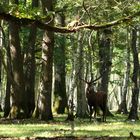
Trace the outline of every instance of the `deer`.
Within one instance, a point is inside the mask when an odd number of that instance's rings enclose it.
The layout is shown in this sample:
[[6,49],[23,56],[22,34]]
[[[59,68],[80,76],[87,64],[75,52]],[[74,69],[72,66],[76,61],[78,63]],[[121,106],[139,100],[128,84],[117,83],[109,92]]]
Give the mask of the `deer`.
[[96,91],[94,90],[95,82],[96,81],[102,77],[98,77],[98,78],[94,80],[90,79],[92,80],[88,82],[88,81],[82,79],[87,85],[86,92],[87,104],[88,102],[90,116],[90,120],[91,122],[93,112],[94,110],[94,119],[96,119],[97,109],[98,108],[100,108],[102,110],[103,114],[103,116],[102,121],[104,122],[106,121],[106,117],[107,101],[107,94],[103,91]]

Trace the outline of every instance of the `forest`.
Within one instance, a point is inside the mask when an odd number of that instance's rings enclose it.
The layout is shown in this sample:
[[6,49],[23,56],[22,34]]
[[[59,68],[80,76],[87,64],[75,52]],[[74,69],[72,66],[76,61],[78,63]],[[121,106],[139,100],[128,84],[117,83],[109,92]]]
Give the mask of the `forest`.
[[[36,137],[41,135],[24,133],[26,135],[14,134],[9,134],[10,131],[21,128],[21,134],[25,131],[37,133],[35,132],[45,131],[44,127],[48,128],[47,134],[42,137],[68,136],[72,139],[79,137],[94,137],[96,139],[108,139],[112,136],[125,137],[129,137],[131,140],[140,138],[139,128],[140,102],[139,104],[140,74],[139,54],[140,52],[140,0],[79,0],[75,1],[67,0],[1,0],[0,3],[0,112],[0,139],[4,137]],[[115,127],[111,132],[111,126]],[[97,130],[104,130],[104,133]],[[88,134],[92,132],[93,130],[94,134]],[[63,128],[60,127],[63,123]],[[115,130],[120,127],[120,130]],[[25,128],[28,126],[27,131]]]

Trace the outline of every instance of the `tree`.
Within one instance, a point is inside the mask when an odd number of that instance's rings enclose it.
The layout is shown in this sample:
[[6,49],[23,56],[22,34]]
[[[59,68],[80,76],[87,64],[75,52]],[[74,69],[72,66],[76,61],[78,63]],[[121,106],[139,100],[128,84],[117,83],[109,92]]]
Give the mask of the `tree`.
[[10,24],[10,43],[11,55],[12,63],[12,67],[13,73],[12,71],[13,77],[14,84],[13,82],[12,87],[12,88],[11,99],[12,104],[9,116],[11,118],[19,118],[20,116],[20,112],[22,108],[25,114],[26,110],[27,112],[25,96],[24,91],[25,91],[24,86],[23,68],[23,61],[21,51],[19,35],[19,26],[15,24],[11,23]]
[[[23,68],[23,58],[20,43],[20,39],[19,32],[20,26],[18,24],[11,22],[9,24],[10,44],[10,48],[12,69],[12,77],[11,81],[12,85],[11,100],[11,107],[9,115],[9,117],[14,119],[16,118],[20,118],[24,116],[25,118],[27,111],[27,106],[26,102],[25,87],[24,77]],[[14,4],[18,4],[18,0],[16,0]]]
[[76,67],[77,71],[78,74],[77,74],[79,78],[77,80],[77,109],[76,116],[80,118],[84,118],[87,117],[87,103],[85,93],[85,83],[80,79],[84,77],[84,47],[83,42],[84,44],[83,40],[84,42],[84,36],[81,31],[78,36],[78,41],[77,54],[78,58],[77,56],[77,60],[76,64],[77,63]]
[[[35,26],[32,26],[30,30],[29,36],[28,38],[28,42],[26,51],[25,66],[25,94],[28,96],[27,101],[28,110],[27,115],[29,117],[31,117],[35,107],[35,72],[36,68],[35,63],[35,47],[37,32],[37,30]],[[34,7],[38,7],[38,0],[32,0],[32,5],[33,9]]]
[[[66,69],[65,71],[66,66],[65,63],[66,59],[65,61],[66,57],[65,54],[66,40],[65,36],[58,36],[58,42],[55,43],[57,43],[55,48],[54,59],[54,69],[55,73],[54,78],[55,76],[54,87],[54,95],[55,101],[54,99],[56,111],[58,114],[62,114],[64,113],[67,106],[67,102],[66,87],[66,79],[65,81],[66,75]],[[64,26],[65,26],[65,17],[64,12],[62,12],[59,14],[61,25]]]
[[[108,85],[109,81],[110,71],[111,70],[110,67],[112,65],[111,54],[111,36],[112,32],[111,29],[105,29],[101,32],[99,40],[99,52],[100,66],[100,70],[99,70],[101,77],[101,81],[99,86],[99,90],[104,91],[107,95],[108,93]],[[110,114],[111,116],[111,114],[107,108],[108,115]]]
[[[82,110],[81,103],[85,103],[84,92],[85,87],[83,83],[76,77],[78,73],[83,77],[88,75],[95,71],[95,73],[102,75],[100,88],[108,93],[108,89],[110,70],[111,60],[110,56],[111,48],[111,37],[113,40],[113,36],[110,37],[110,32],[114,32],[114,30],[109,30],[114,26],[122,25],[123,28],[125,28],[124,23],[128,24],[133,20],[132,25],[140,19],[136,18],[136,17],[140,15],[140,11],[138,11],[136,6],[137,2],[136,0],[132,5],[129,1],[120,1],[117,3],[114,1],[106,0],[108,1],[99,0],[101,1],[84,1],[83,3],[80,1],[74,2],[76,1],[64,0],[62,1],[58,0],[59,3],[54,12],[53,6],[53,2],[46,0],[42,0],[43,13],[40,9],[42,8],[28,9],[28,1],[24,0],[21,1],[15,0],[15,2],[13,1],[13,6],[9,12],[9,7],[1,1],[0,8],[0,19],[7,21],[10,25],[10,36],[11,38],[9,47],[13,50],[10,52],[7,47],[8,62],[7,63],[7,74],[8,80],[7,87],[6,98],[7,108],[10,104],[10,95],[9,97],[10,90],[14,93],[11,96],[12,106],[15,106],[15,114],[15,118],[21,117],[22,111],[30,117],[34,107],[34,95],[35,71],[37,64],[35,67],[35,44],[39,44],[35,37],[41,34],[36,34],[37,27],[43,31],[47,31],[44,34],[42,49],[42,67],[43,73],[41,70],[41,92],[37,101],[39,114],[41,119],[45,120],[53,118],[51,108],[52,76],[52,65],[54,54],[53,55],[54,39],[54,32],[58,33],[72,33],[77,32],[80,30],[86,29],[94,31],[95,30],[99,33],[100,37],[99,44],[96,41],[95,36],[96,36],[95,32],[91,32],[93,38],[95,38],[91,41],[86,31],[85,33],[86,38],[82,37],[84,32],[80,32],[78,43],[77,43],[77,34],[73,34],[71,35],[76,41],[72,41],[70,42],[68,38],[60,37],[60,34],[56,34],[57,41],[56,45],[63,47],[67,45],[63,51],[68,50],[73,47],[72,45],[74,44],[76,48],[76,55],[75,52],[66,59],[65,64],[61,62],[63,67],[62,70],[57,62],[55,69],[57,74],[63,77],[63,82],[59,82],[56,77],[56,87],[62,91],[64,96],[58,95],[62,100],[59,100],[59,104],[63,99],[65,105],[59,106],[59,110],[61,108],[63,113],[66,103],[65,96],[65,91],[68,87],[64,85],[65,83],[65,78],[69,79],[69,70],[66,74],[65,68],[71,70],[71,80],[67,84],[71,85],[70,89],[67,90],[74,98],[77,94],[77,99],[73,102],[78,101],[78,108],[77,113],[80,117],[82,111],[85,113],[85,108]],[[54,26],[53,21],[55,15],[63,11],[66,8],[65,14],[68,22],[73,22],[72,17],[74,20],[77,15],[80,17],[74,26],[70,27],[64,24]],[[94,50],[92,53],[94,55],[89,55],[90,54],[85,46],[87,46],[88,41],[93,43],[95,45],[92,46]],[[124,59],[121,54],[119,49],[114,45],[115,51],[113,55],[116,53],[120,53],[120,57],[113,60],[115,61]],[[121,80],[124,74],[121,68],[123,64],[119,64],[120,68],[115,66],[116,72],[111,74],[117,74],[118,68],[121,72],[120,77]],[[83,51],[89,56],[89,59],[83,58]],[[29,36],[24,34],[24,33],[26,29],[26,33],[30,32]],[[88,64],[88,68],[84,66],[86,61]],[[120,37],[123,33],[117,32]],[[114,44],[120,45],[117,40]],[[27,14],[25,13],[26,9],[30,12]],[[82,64],[84,68],[78,69]],[[74,61],[72,62],[74,55],[76,56]],[[32,3],[36,3],[37,1],[33,0]],[[12,90],[9,88],[12,83]],[[14,2],[15,3],[20,5],[15,6]],[[25,36],[30,38],[24,39]],[[63,70],[63,74],[59,73]],[[40,56],[37,56],[40,61]],[[36,74],[40,75],[39,74],[38,70]],[[61,87],[64,87],[63,92]],[[72,64],[68,65],[70,61]],[[117,97],[120,96],[116,93]],[[35,9],[38,12],[34,12]],[[64,20],[63,14],[62,16],[63,20]],[[7,24],[3,26],[7,27]],[[24,44],[26,40],[27,44]],[[99,45],[99,48],[95,47]],[[25,54],[23,57],[23,51]],[[55,90],[55,94],[56,92],[59,90]],[[75,92],[77,88],[77,93]],[[72,5],[75,4],[75,7]],[[84,75],[85,70],[86,74]],[[29,7],[31,8],[31,4]],[[98,64],[98,60],[100,61]],[[8,76],[9,74],[11,78]],[[112,8],[111,3],[113,6]],[[26,6],[23,8],[21,7]]]
[[129,36],[130,38],[130,34],[128,30],[127,31],[127,41],[126,46],[127,44],[126,49],[127,53],[126,54],[126,71],[124,75],[124,80],[123,91],[121,97],[121,102],[118,109],[117,113],[129,114],[128,113],[127,106],[126,97],[128,90],[130,73],[130,42],[129,44],[130,41]]
[[[42,68],[41,81],[41,85],[42,87],[39,96],[38,100],[39,118],[42,120],[52,120],[53,118],[51,106],[52,104],[52,96],[51,98],[52,90],[52,73],[53,59],[54,41],[54,33],[49,31],[45,31],[44,34],[43,38],[42,51]],[[48,14],[48,11],[53,11],[53,0],[42,0],[42,6],[44,14]],[[53,25],[53,20],[49,15],[49,19],[46,21],[49,22],[49,25]]]
[[[0,94],[2,94],[2,89],[1,91],[2,87],[2,51],[3,41],[2,37],[3,39],[2,30],[0,30]],[[0,103],[0,110],[2,110],[1,105]],[[0,24],[1,26],[1,22],[0,20]]]
[[[9,44],[10,45],[8,40],[8,44],[4,44],[7,45],[4,47],[8,48],[6,50],[7,54],[6,52],[7,56],[6,54],[7,58],[7,68],[6,73],[7,71],[6,84],[6,91],[5,95],[4,108],[4,117],[8,117],[8,116],[10,112],[10,99],[11,87],[12,81],[11,83],[10,77],[12,77],[12,68],[11,59],[10,48]],[[9,32],[8,33],[9,35]]]
[[133,84],[132,93],[132,104],[128,118],[128,119],[132,120],[136,120],[140,119],[138,117],[138,105],[139,89],[139,61],[138,56],[137,41],[137,27],[135,27],[137,26],[133,27],[132,32],[132,36],[131,47],[133,58],[133,71],[132,80]]

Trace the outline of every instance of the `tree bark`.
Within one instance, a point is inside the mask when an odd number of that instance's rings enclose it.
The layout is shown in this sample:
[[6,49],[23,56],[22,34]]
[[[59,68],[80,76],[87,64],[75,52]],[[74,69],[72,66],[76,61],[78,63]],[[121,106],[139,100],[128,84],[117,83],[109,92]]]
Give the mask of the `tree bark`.
[[[18,118],[26,118],[27,113],[28,109],[27,107],[26,100],[27,97],[25,93],[25,83],[24,79],[23,64],[23,57],[21,49],[20,42],[19,32],[20,26],[17,24],[12,22],[10,23],[9,24],[9,33],[10,47],[12,70],[12,77],[11,81],[12,85],[12,89],[10,101],[11,103],[11,107],[9,115],[9,118],[15,119]],[[19,2],[20,1],[16,0],[12,3],[14,4],[18,4]]]
[[10,112],[10,93],[11,89],[10,91],[11,87],[11,84],[8,78],[7,79],[6,88],[6,92],[4,104],[4,116],[5,118],[8,117],[8,116]]
[[[2,37],[3,39],[2,30],[0,30],[0,93],[2,97],[2,78],[1,80],[2,76],[2,52],[3,42]],[[0,111],[2,111],[2,108],[0,103]],[[1,25],[1,20],[0,22],[0,27]]]
[[140,119],[138,117],[138,105],[139,89],[139,62],[138,55],[137,40],[137,27],[136,27],[132,29],[132,42],[131,47],[133,58],[133,71],[132,80],[133,84],[132,93],[132,104],[128,118],[128,119],[132,120],[136,120]]
[[105,91],[103,92],[108,93],[108,86],[109,76],[111,63],[112,63],[110,59],[111,51],[110,43],[111,43],[110,37],[111,31],[110,29],[106,29],[102,32],[101,37],[101,38],[99,42],[99,51],[100,67],[100,75],[102,75],[101,80],[100,86],[100,90]]
[[[42,51],[42,61],[43,59],[42,65],[42,69],[41,84],[42,88],[40,93],[39,96],[38,100],[39,118],[42,120],[52,120],[53,118],[51,104],[52,106],[52,73],[53,59],[54,41],[54,34],[53,32],[45,31],[43,38]],[[51,0],[42,0],[42,5],[44,13],[44,14],[48,12],[46,11],[53,11],[53,1]],[[51,22],[51,18],[50,18],[46,21],[48,22],[48,20],[50,21],[50,25],[53,25],[53,19]]]
[[128,114],[127,106],[126,97],[128,91],[128,87],[130,74],[130,47],[129,43],[130,45],[129,41],[130,43],[129,38],[129,32],[127,35],[127,49],[126,64],[126,72],[124,78],[124,82],[122,94],[121,98],[121,102],[117,111],[117,113],[126,114]]
[[[66,60],[65,53],[65,47],[66,43],[65,42],[65,38],[64,36],[60,36],[59,39],[60,43],[59,47],[56,47],[55,49],[54,60],[55,58],[54,62],[55,66],[54,64],[55,76],[54,90],[55,102],[54,100],[55,105],[54,107],[56,111],[58,114],[62,114],[64,113],[67,106],[67,102],[66,89],[66,83],[65,76],[66,78],[65,65],[65,58]],[[61,24],[63,26],[65,26],[65,16],[63,12],[60,14]]]
[[21,116],[21,110],[22,108],[25,116],[27,112],[26,99],[25,91],[24,86],[25,86],[24,83],[23,65],[23,59],[21,51],[20,43],[19,32],[19,26],[15,24],[11,23],[10,26],[10,47],[12,63],[13,77],[13,81],[16,83],[12,85],[13,94],[12,92],[11,95],[11,100],[12,104],[9,116],[11,118],[20,118]]
[[8,75],[12,75],[12,69],[11,60],[10,47],[8,42],[7,49],[7,75],[6,80],[7,78],[6,87],[6,92],[4,106],[4,117],[8,117],[8,116],[10,112],[10,100],[11,86],[11,81]]
[[[35,44],[37,32],[37,30],[35,26],[32,26],[30,30],[29,39],[28,38],[28,43],[25,61],[25,92],[28,98],[25,100],[27,100],[27,104],[28,108],[27,117],[31,117],[35,107],[35,68],[36,70],[35,63]],[[37,7],[38,5],[38,0],[32,0],[32,7]]]
[[74,99],[75,95],[75,90],[77,85],[75,84],[77,84],[78,76],[76,72],[77,72],[76,68],[77,62],[76,64],[77,60],[76,62],[77,56],[76,58],[77,54],[75,44],[73,37],[71,37],[72,50],[71,53],[72,53],[71,55],[73,56],[71,60],[70,59],[71,63],[71,71],[69,75],[69,79],[67,79],[67,87],[68,91],[67,89],[68,97],[68,108],[67,106],[68,110],[68,115],[66,120],[73,121],[74,121],[75,113],[74,115],[75,111],[75,106],[76,108],[75,103],[75,97]]
[[[107,95],[108,93],[108,85],[110,72],[111,68],[110,67],[112,63],[111,58],[111,36],[112,32],[111,29],[104,29],[101,33],[99,39],[99,52],[100,66],[100,70],[99,70],[101,77],[101,81],[99,85],[99,90],[104,91]],[[108,108],[107,109],[107,115],[112,115]]]
[[76,64],[77,62],[76,68],[77,66],[76,70],[78,74],[78,77],[81,77],[79,78],[77,80],[77,109],[76,116],[80,118],[84,118],[87,117],[87,103],[85,93],[85,84],[80,78],[82,78],[84,77],[84,57],[83,46],[84,48],[82,40],[84,40],[83,37],[84,36],[80,33],[79,32],[78,41],[77,55],[78,57],[77,56],[77,60]]

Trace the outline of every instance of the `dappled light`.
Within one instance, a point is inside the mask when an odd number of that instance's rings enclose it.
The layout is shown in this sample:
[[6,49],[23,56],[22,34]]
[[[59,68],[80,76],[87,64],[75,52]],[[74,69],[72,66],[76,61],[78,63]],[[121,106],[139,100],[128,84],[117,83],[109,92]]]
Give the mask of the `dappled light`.
[[107,122],[98,122],[94,120],[93,119],[90,123],[89,119],[75,119],[74,124],[74,129],[72,134],[71,123],[72,122],[67,122],[65,121],[65,117],[61,116],[56,116],[54,121],[52,121],[46,122],[33,119],[34,120],[19,120],[15,121],[9,120],[4,121],[4,119],[0,121],[0,136],[13,137],[24,137],[22,138],[29,137],[34,137],[32,138],[39,137],[68,137],[72,135],[72,136],[77,137],[97,137],[101,136],[116,137],[129,137],[129,133],[132,132],[137,136],[140,137],[139,128],[140,123],[139,121],[135,122],[126,121],[126,117],[122,115],[118,115],[120,116],[119,118],[116,114],[113,118],[107,118]]
[[0,140],[93,140],[135,140],[140,139],[140,112],[140,57],[140,1],[136,0],[79,0],[75,1],[69,0],[0,0]]

